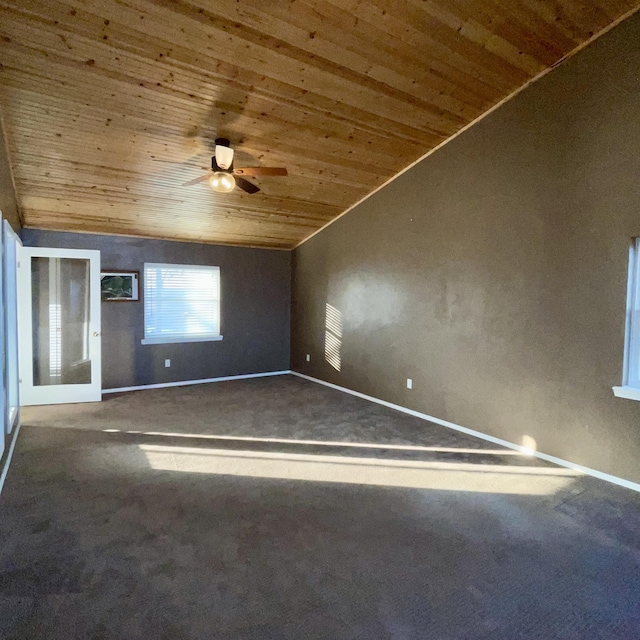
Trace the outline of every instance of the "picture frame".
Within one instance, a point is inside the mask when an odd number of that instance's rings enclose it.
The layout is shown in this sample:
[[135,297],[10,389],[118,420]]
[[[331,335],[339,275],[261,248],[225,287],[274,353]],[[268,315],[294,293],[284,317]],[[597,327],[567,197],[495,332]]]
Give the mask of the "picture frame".
[[140,271],[118,270],[113,269],[101,272],[101,300],[104,302],[129,302],[138,301],[140,289],[139,283],[140,279]]

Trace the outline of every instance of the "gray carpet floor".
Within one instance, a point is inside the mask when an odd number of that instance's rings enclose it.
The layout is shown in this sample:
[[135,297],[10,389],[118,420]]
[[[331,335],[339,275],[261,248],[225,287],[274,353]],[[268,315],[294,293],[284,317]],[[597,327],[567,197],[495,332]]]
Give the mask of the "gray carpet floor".
[[99,404],[25,408],[21,434],[0,503],[0,638],[197,638],[233,640],[306,639],[490,640],[537,639],[640,639],[640,498],[638,494],[506,451],[487,443],[291,376],[111,395]]

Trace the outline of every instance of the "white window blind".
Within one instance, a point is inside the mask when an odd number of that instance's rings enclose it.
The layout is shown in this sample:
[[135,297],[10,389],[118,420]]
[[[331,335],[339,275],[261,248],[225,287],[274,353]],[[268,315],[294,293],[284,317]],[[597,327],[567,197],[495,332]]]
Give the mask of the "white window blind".
[[145,333],[144,344],[214,340],[220,340],[220,267],[146,263],[144,269],[144,303]]
[[625,375],[625,385],[633,388],[640,389],[640,238],[635,238],[630,253],[627,316],[627,341],[625,359],[626,370]]

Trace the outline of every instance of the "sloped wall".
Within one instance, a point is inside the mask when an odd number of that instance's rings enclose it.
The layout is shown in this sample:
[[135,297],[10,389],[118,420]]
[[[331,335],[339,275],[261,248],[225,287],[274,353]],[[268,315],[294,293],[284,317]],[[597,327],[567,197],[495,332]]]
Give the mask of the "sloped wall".
[[[640,483],[640,403],[614,397],[611,387],[622,382],[628,248],[632,237],[640,235],[640,17],[635,15],[298,248],[293,263],[292,369],[519,444],[525,435],[537,440],[538,450]],[[413,390],[406,390],[406,378],[413,378]]]

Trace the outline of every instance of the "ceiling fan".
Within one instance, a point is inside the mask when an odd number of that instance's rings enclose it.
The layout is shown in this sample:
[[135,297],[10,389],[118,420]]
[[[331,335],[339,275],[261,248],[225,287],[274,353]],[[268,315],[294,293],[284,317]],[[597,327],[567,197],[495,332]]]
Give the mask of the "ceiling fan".
[[252,183],[247,180],[242,176],[288,176],[287,168],[269,167],[255,167],[233,168],[234,151],[230,146],[230,141],[225,138],[216,138],[215,143],[215,150],[212,159],[212,167],[211,171],[200,177],[185,183],[181,186],[191,186],[208,180],[211,187],[214,191],[225,193],[230,192],[237,186],[251,195],[261,190]]

